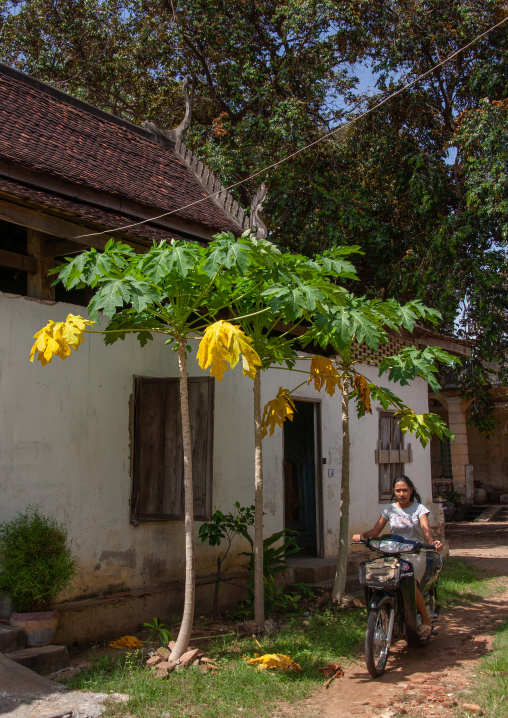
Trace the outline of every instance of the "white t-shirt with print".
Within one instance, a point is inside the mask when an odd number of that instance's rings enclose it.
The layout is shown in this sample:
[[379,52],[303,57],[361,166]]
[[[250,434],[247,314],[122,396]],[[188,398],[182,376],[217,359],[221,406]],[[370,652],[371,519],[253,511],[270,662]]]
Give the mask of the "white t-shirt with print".
[[423,536],[420,524],[420,517],[431,512],[423,505],[414,501],[410,506],[404,509],[400,508],[394,502],[383,509],[381,514],[390,524],[391,533],[401,536],[406,539],[423,542]]

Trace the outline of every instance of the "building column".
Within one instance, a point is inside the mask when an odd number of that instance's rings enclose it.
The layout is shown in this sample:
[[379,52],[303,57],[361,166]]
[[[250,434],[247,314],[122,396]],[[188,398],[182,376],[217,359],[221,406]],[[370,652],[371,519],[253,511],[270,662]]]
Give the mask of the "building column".
[[471,402],[470,400],[464,400],[459,396],[449,396],[440,400],[446,403],[448,411],[448,423],[450,431],[454,434],[454,441],[450,443],[454,489],[471,500],[473,498],[468,496],[471,491],[472,477],[468,476],[467,487],[469,491],[466,490],[466,470],[469,475],[471,470],[465,468],[469,466],[466,411]]

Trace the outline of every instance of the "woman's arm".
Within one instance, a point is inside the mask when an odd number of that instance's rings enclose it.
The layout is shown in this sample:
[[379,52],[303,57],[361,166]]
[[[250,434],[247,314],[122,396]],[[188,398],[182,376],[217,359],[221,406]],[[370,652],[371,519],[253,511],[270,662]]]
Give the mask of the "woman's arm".
[[360,534],[355,534],[353,537],[353,542],[358,542],[364,538],[377,537],[381,532],[387,523],[387,519],[382,516],[380,517],[375,525],[371,530],[364,532]]
[[433,537],[428,518],[428,514],[420,516],[420,524],[422,531],[423,536],[427,544],[433,544],[438,552],[442,547],[442,543],[438,540],[434,540]]

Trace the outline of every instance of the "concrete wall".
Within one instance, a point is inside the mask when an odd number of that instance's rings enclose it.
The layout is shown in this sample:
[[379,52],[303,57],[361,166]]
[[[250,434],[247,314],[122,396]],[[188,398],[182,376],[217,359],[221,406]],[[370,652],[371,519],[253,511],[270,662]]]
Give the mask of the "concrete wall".
[[493,435],[488,439],[484,436],[473,426],[468,426],[467,433],[469,452],[469,460],[473,467],[474,484],[486,488],[489,493],[488,499],[492,501],[498,501],[501,494],[508,493],[508,438],[506,434],[507,424],[507,415],[504,407],[496,408],[493,415],[500,422],[497,426]]
[[[50,320],[63,321],[69,312],[82,314],[83,308],[0,293],[0,521],[7,520],[30,503],[37,503],[50,514],[68,521],[82,570],[73,591],[66,598],[97,596],[178,581],[184,577],[184,534],[182,522],[130,523],[131,472],[130,419],[134,376],[177,377],[175,355],[158,336],[143,349],[132,336],[105,348],[101,335],[88,335],[85,343],[64,362],[57,358],[45,367],[28,361],[33,334]],[[235,501],[247,506],[254,502],[253,419],[253,383],[238,370],[228,372],[215,390],[213,506],[225,511],[233,510]],[[329,558],[337,553],[340,493],[341,449],[341,413],[340,394],[331,398],[305,385],[297,390],[294,398],[321,401],[322,440],[321,489],[323,510],[323,554]],[[370,528],[379,517],[378,468],[373,458],[378,436],[378,410],[358,421],[351,404],[351,498],[351,533]],[[284,520],[282,429],[264,441],[265,502],[265,535],[282,528]],[[414,480],[425,502],[431,502],[429,449],[424,450],[414,438],[405,437],[412,444],[414,460],[405,470]],[[296,387],[303,375],[274,369],[262,375],[262,403],[274,397],[279,386]],[[411,386],[398,388],[397,393],[419,413],[427,409],[427,386],[420,379]],[[217,551],[198,544],[197,573],[202,577],[214,573]],[[239,566],[234,554],[246,546],[240,543],[232,549],[229,570]],[[194,359],[190,361],[189,376],[202,374]],[[365,375],[376,378],[376,368],[364,366]]]

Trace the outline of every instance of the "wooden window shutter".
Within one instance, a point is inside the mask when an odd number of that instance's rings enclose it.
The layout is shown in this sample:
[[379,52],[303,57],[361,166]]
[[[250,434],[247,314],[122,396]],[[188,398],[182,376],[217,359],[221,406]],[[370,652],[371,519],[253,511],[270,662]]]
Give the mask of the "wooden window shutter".
[[381,412],[379,419],[379,437],[378,448],[376,456],[379,466],[379,500],[383,501],[391,498],[392,494],[392,483],[396,475],[404,473],[404,464],[401,459],[410,460],[410,446],[407,451],[403,451],[403,436],[398,422],[392,413]]
[[[133,473],[132,520],[184,520],[183,457],[179,387],[179,379],[135,378],[134,450]],[[188,379],[193,469],[194,517],[199,520],[208,520],[211,515],[211,499],[213,455],[213,379],[200,377]]]

